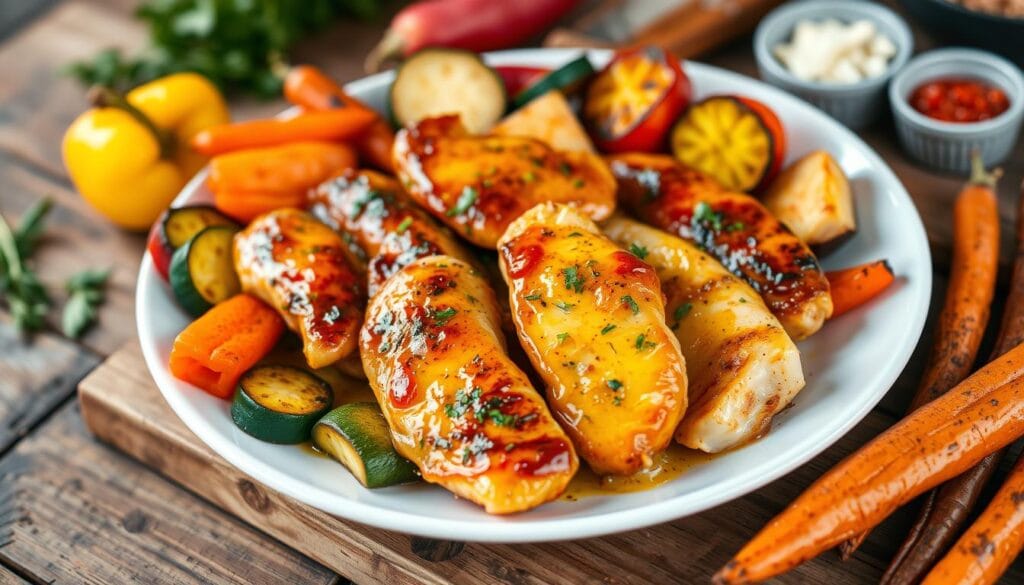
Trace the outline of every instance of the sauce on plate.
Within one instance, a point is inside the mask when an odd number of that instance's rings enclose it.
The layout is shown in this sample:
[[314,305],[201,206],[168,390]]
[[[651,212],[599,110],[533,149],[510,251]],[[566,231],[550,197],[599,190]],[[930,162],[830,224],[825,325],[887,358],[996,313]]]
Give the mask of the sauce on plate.
[[642,491],[655,488],[676,478],[698,466],[715,458],[718,454],[711,454],[687,448],[673,442],[667,449],[656,456],[654,466],[629,476],[612,476],[600,477],[583,464],[560,499],[567,501],[576,501],[582,498],[592,496],[602,496]]

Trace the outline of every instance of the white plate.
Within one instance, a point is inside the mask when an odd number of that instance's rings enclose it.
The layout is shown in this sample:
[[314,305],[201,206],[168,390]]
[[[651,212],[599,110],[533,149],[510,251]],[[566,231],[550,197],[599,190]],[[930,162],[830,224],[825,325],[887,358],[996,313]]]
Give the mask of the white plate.
[[[468,541],[520,542],[583,538],[644,527],[693,514],[751,492],[804,463],[837,440],[868,413],[890,387],[907,362],[921,334],[930,298],[931,280],[930,255],[923,226],[909,196],[887,165],[853,133],[804,102],[750,78],[690,61],[683,66],[693,83],[696,100],[715,93],[743,94],[767,102],[784,122],[790,147],[789,162],[817,148],[829,151],[851,179],[859,225],[857,235],[823,260],[826,268],[836,268],[887,257],[899,278],[889,291],[866,307],[828,323],[820,333],[800,344],[808,384],[791,408],[778,417],[771,432],[759,441],[714,459],[661,486],[648,491],[552,502],[530,512],[508,517],[491,516],[435,486],[415,485],[373,490],[364,489],[338,464],[295,447],[262,443],[236,429],[229,416],[229,404],[172,377],[166,365],[174,337],[189,323],[146,255],[141,267],[137,291],[137,322],[145,360],[167,402],[188,427],[213,450],[248,475],[279,492],[340,517],[391,530],[432,537]],[[492,64],[556,66],[580,54],[578,50],[514,50],[488,56]],[[381,108],[392,76],[388,72],[348,84],[350,93]],[[175,205],[209,200],[202,172],[182,192]],[[588,54],[596,66],[606,62],[610,53],[594,50]]]

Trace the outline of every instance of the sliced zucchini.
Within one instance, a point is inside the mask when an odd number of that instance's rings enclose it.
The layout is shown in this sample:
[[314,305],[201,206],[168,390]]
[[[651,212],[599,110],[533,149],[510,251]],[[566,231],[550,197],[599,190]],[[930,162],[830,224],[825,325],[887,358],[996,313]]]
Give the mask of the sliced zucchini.
[[372,402],[357,402],[341,406],[331,411],[316,423],[312,433],[312,439],[315,446],[343,464],[366,488],[380,488],[415,481],[419,478],[418,471],[413,463],[399,455],[392,445],[389,428],[378,405]]
[[237,228],[232,226],[212,226],[203,229],[174,252],[170,263],[169,281],[175,296],[180,304],[189,312],[197,316],[202,315],[214,305],[239,293],[241,289],[240,283],[234,267],[232,255],[233,241]]
[[459,114],[463,124],[471,133],[480,134],[487,132],[504,114],[507,104],[504,84],[500,75],[485,65],[478,55],[472,52],[455,49],[428,48],[415,53],[402,64],[397,73],[391,88],[390,105],[391,112],[398,124],[406,126],[427,118],[450,114]]
[[517,94],[513,102],[513,107],[518,108],[552,90],[558,90],[566,95],[570,95],[582,88],[584,84],[595,72],[592,64],[586,56],[582,55],[543,77],[533,84]]
[[162,231],[167,243],[175,250],[179,248],[186,243],[200,231],[207,227],[214,226],[237,226],[236,222],[226,216],[210,205],[196,205],[169,209],[162,223]]
[[329,384],[317,376],[300,368],[283,365],[265,365],[252,368],[240,380],[233,399],[231,413],[233,421],[242,431],[263,441],[281,444],[293,444],[307,441],[314,425],[332,406],[333,394]]

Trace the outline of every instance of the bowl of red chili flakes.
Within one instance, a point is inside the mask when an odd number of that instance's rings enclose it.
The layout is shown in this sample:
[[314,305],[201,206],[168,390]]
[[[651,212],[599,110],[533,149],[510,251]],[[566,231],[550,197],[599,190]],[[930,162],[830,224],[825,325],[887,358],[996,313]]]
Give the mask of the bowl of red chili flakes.
[[951,48],[930,51],[913,59],[898,73],[889,86],[889,98],[899,139],[905,151],[914,158],[936,169],[960,173],[969,173],[972,151],[979,150],[987,167],[998,164],[1007,158],[1016,143],[1024,116],[1024,77],[1014,64],[993,54],[973,49]]

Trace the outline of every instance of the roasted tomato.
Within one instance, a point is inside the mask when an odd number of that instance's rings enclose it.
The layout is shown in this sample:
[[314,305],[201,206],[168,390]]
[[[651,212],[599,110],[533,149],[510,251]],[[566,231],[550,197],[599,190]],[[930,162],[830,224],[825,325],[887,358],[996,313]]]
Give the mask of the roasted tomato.
[[643,47],[620,52],[595,78],[588,89],[583,108],[584,121],[595,142],[601,150],[608,152],[642,151],[653,152],[661,148],[672,125],[690,100],[691,86],[677,59],[662,49],[654,47]]
[[772,110],[762,103],[746,97],[736,96],[714,96],[695,104],[678,121],[672,131],[671,144],[673,153],[680,161],[713,177],[728,188],[740,191],[755,191],[768,184],[779,173],[785,154],[785,136],[781,123]]

